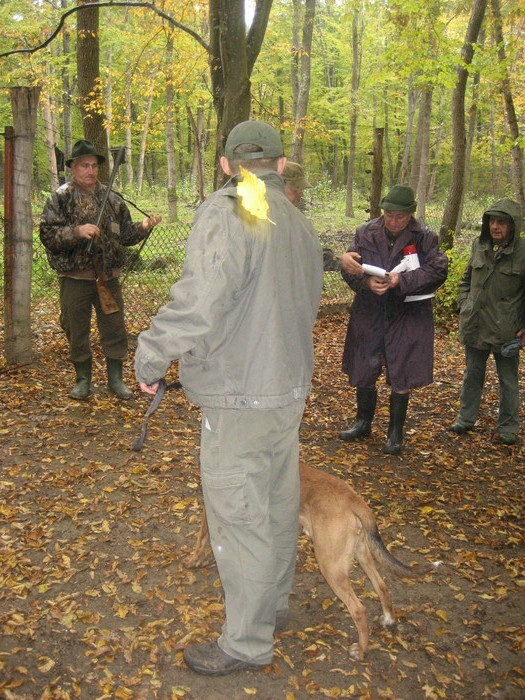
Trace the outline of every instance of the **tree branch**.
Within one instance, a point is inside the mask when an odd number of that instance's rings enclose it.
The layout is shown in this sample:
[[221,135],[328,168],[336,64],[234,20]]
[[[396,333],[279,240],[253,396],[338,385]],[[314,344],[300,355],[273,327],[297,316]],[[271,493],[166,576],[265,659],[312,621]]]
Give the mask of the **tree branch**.
[[256,0],[255,12],[251,26],[248,32],[246,45],[247,59],[248,76],[251,76],[253,68],[260,51],[264,37],[268,20],[272,6],[273,0]]
[[167,21],[170,25],[183,31],[190,35],[208,54],[210,50],[209,46],[199,34],[174,19],[168,14],[159,8],[153,3],[149,2],[124,0],[120,2],[115,2],[111,0],[104,2],[95,2],[74,7],[65,12],[61,17],[59,23],[54,31],[45,41],[36,47],[10,50],[6,52],[0,53],[0,58],[15,54],[22,53],[32,54],[48,46],[58,34],[62,28],[68,16],[79,11],[96,7],[144,7],[148,8]]

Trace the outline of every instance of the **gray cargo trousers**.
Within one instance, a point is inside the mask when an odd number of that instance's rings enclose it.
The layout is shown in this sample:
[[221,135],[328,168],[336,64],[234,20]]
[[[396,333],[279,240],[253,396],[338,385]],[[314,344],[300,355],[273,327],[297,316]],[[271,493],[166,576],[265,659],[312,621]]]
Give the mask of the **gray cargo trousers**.
[[218,643],[220,648],[232,657],[262,665],[270,663],[273,657],[273,641],[276,613],[288,611],[288,599],[294,577],[297,548],[300,489],[298,466],[300,421],[304,410],[304,400],[299,400],[284,408],[264,410],[202,409],[201,446],[200,456],[202,484],[211,542],[225,596],[225,620]]
[[[497,432],[516,434],[519,428],[519,386],[518,377],[519,355],[512,357],[504,357],[501,353],[493,352],[499,381],[499,407],[497,423]],[[486,372],[486,364],[491,351],[478,349],[467,345],[465,349],[466,365],[460,397],[460,409],[458,417],[458,421],[467,426],[473,426],[478,418]]]

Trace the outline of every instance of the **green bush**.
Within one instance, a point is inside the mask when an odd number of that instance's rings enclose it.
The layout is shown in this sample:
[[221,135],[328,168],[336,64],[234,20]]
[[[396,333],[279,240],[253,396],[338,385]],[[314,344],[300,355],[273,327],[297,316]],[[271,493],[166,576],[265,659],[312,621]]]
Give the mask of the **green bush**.
[[469,260],[470,248],[463,246],[463,247],[446,251],[449,263],[447,280],[445,282],[436,293],[434,304],[434,311],[436,323],[443,325],[449,325],[453,320],[457,312],[458,285]]

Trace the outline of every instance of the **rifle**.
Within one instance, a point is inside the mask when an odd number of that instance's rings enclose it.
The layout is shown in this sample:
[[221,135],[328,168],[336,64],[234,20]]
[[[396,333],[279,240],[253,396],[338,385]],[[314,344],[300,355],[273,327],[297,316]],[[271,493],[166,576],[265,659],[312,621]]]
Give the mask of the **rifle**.
[[[95,270],[97,290],[102,310],[104,314],[111,314],[119,311],[119,307],[107,285],[103,273],[99,257],[96,253],[93,257],[93,265]],[[113,169],[106,187],[103,199],[95,224],[99,228],[111,189],[119,167],[123,159],[125,150],[125,146],[121,146],[118,151],[115,159]],[[93,239],[90,239],[87,248],[88,253],[90,253],[93,245]]]

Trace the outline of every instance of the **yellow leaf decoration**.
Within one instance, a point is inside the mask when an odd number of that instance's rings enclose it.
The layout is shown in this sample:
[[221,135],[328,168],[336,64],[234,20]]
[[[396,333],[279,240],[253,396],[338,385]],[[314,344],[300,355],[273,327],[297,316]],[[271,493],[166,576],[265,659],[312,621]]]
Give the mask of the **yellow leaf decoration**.
[[273,223],[268,217],[268,211],[269,207],[266,198],[266,187],[265,183],[252,173],[241,166],[240,173],[243,179],[237,184],[236,189],[243,207],[248,213],[257,218],[263,220],[267,220]]

